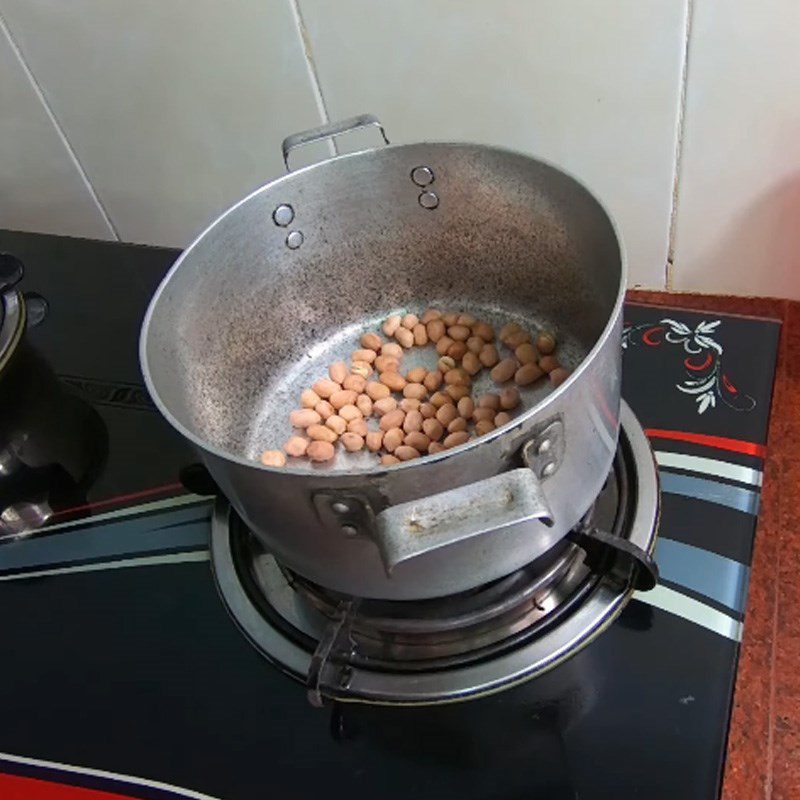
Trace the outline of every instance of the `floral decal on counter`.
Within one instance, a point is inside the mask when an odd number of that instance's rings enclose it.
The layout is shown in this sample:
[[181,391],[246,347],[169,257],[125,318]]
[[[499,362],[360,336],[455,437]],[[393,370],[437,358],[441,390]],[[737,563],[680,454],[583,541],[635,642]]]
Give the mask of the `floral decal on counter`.
[[701,321],[693,330],[685,324],[669,318],[665,318],[657,322],[624,327],[621,345],[626,348],[641,344],[656,348],[665,344],[681,346],[686,355],[683,361],[686,376],[682,382],[676,384],[676,388],[685,394],[695,396],[697,414],[702,414],[717,407],[718,401],[737,411],[751,411],[756,405],[755,399],[737,388],[723,369],[722,361],[723,347],[714,337],[721,320]]

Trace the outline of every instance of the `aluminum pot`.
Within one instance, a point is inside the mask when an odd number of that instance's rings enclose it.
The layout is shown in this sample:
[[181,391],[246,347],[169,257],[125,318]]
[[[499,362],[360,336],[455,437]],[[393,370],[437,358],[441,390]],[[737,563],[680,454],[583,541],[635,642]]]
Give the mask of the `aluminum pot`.
[[[223,214],[183,253],[157,290],[143,324],[139,353],[148,390],[168,422],[194,443],[219,487],[253,531],[282,564],[322,586],[353,596],[402,600],[437,597],[463,591],[505,575],[542,555],[576,525],[591,505],[606,479],[616,447],[620,399],[621,313],[626,270],[620,241],[609,215],[585,187],[558,168],[523,154],[481,145],[432,143],[390,146],[378,119],[367,115],[287,138],[283,145],[286,162],[295,146],[375,125],[388,145],[323,161],[268,183]],[[292,463],[279,469],[262,466],[257,458],[264,449],[279,446],[289,433],[287,417],[303,389],[325,375],[328,363],[350,356],[360,334],[399,310],[420,312],[429,306],[468,311],[497,325],[514,320],[531,329],[552,329],[560,344],[559,357],[575,371],[556,391],[541,384],[522,392],[526,410],[505,426],[446,452],[390,467],[378,466],[372,453],[339,454],[331,464]],[[409,366],[432,355],[414,351]],[[488,375],[475,388],[490,387]]]

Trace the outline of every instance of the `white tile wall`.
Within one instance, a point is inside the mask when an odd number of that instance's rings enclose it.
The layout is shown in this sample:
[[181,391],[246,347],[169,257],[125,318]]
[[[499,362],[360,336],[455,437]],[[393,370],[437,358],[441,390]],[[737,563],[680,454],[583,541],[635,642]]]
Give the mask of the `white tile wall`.
[[199,0],[0,0],[0,11],[123,240],[181,246],[187,244],[214,216],[257,186],[284,172],[278,144],[288,132],[321,124],[289,0],[239,0],[233,3]]
[[539,0],[530,3],[517,0],[406,0],[402,3],[375,3],[370,0],[299,0],[327,107],[332,119],[370,110],[382,119],[392,140],[407,142],[429,139],[481,142],[506,146],[550,159],[583,179],[611,210],[621,226],[629,259],[631,283],[663,287],[666,265],[681,75],[684,47],[686,3],[675,0]]
[[680,290],[778,296],[800,299],[800,4],[795,0],[773,0],[767,4],[745,0],[694,0],[688,67],[688,77],[675,244],[673,287]]
[[94,238],[111,238],[112,234],[69,152],[68,148],[60,137],[24,68],[5,29],[0,24],[0,226],[22,230],[46,230],[53,233]]

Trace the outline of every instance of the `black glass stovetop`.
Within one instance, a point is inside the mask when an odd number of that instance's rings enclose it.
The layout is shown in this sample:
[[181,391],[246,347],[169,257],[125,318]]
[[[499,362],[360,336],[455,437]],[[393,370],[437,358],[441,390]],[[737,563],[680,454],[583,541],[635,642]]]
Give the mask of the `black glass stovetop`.
[[137,354],[139,326],[149,298],[176,255],[175,251],[0,231],[0,248],[19,255],[27,267],[21,288],[41,293],[50,304],[47,319],[29,332],[12,369],[0,375],[0,532],[31,518],[44,523],[36,535],[0,543],[0,797],[62,797],[104,797],[99,791],[134,797],[291,798],[350,797],[399,798],[541,798],[707,800],[718,796],[755,528],[779,324],[769,321],[636,306],[626,307],[624,395],[650,436],[658,459],[663,495],[661,535],[656,555],[662,580],[653,592],[637,595],[612,627],[580,653],[541,678],[491,697],[443,707],[399,709],[343,704],[314,709],[307,704],[304,688],[261,659],[228,617],[215,590],[208,561],[209,501],[184,493],[177,473],[197,458],[154,409],[143,389]]

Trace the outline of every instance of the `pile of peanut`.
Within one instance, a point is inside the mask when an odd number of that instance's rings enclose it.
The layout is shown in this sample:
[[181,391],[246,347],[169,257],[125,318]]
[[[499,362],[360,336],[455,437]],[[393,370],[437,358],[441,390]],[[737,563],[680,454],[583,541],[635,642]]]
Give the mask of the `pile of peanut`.
[[[535,337],[515,323],[506,324],[496,337],[493,327],[469,314],[428,310],[419,318],[412,313],[390,316],[381,327],[389,342],[376,333],[365,333],[360,340],[361,347],[353,352],[350,365],[340,361],[329,366],[328,375],[301,393],[300,408],[290,413],[290,423],[299,432],[289,438],[281,450],[266,450],[260,460],[267,466],[285,466],[287,456],[325,463],[334,458],[337,441],[350,453],[366,449],[380,455],[380,464],[391,465],[455,447],[506,424],[520,404],[519,386],[528,386],[547,376],[554,387],[564,382],[570,374],[555,357],[556,342],[553,334],[541,330]],[[423,347],[433,343],[439,358],[434,370],[418,367],[402,373],[403,352],[415,346]],[[492,380],[499,385],[508,385],[499,392],[472,398],[472,379],[484,369],[489,369]],[[501,345],[509,352],[501,356]]]

